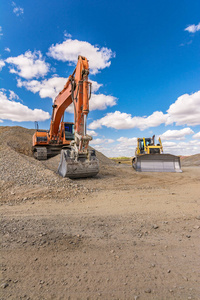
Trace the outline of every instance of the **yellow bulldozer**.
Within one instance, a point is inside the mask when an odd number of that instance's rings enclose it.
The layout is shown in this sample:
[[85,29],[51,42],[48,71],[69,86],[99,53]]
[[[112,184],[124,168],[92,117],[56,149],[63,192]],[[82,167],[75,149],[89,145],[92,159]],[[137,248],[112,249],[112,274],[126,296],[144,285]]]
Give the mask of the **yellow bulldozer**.
[[159,143],[155,144],[155,135],[151,138],[138,138],[137,141],[137,147],[135,153],[135,157],[133,157],[132,161],[132,165],[135,170],[139,172],[182,172],[181,167],[180,161],[180,157],[178,156],[163,153],[163,148],[162,143],[160,138],[158,139]]

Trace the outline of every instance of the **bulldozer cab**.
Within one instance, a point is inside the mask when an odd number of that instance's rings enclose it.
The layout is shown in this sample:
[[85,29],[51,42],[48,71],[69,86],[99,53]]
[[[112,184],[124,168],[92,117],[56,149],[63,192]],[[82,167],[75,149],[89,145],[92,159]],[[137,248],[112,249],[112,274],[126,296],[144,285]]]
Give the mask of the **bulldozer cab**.
[[149,138],[138,138],[137,143],[138,141],[138,145],[136,150],[137,154],[143,154],[148,153],[149,150],[148,150],[150,146],[154,146],[154,142],[153,139]]
[[144,153],[144,143],[143,139],[139,139],[138,143],[139,145],[138,149],[139,147],[139,153]]

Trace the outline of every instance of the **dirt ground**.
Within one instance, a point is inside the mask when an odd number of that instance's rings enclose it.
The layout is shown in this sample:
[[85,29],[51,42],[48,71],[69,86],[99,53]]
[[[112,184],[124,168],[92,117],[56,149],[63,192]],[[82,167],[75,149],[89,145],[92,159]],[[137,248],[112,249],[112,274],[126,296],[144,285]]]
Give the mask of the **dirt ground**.
[[8,145],[5,141],[5,136],[3,132],[1,142],[1,175],[0,179],[1,187],[1,224],[2,228],[1,245],[1,275],[2,279],[0,299],[145,299],[200,299],[200,207],[200,167],[196,166],[183,167],[183,173],[136,173],[130,165],[116,164],[99,154],[100,164],[100,172],[95,178],[74,180],[60,178],[56,173],[59,156],[52,158],[45,162],[39,162]]

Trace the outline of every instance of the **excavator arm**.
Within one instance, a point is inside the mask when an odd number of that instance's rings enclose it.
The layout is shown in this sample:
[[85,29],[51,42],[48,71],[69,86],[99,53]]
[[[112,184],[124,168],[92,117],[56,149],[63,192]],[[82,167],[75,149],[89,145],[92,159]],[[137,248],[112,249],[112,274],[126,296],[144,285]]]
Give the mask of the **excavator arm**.
[[69,148],[61,150],[61,160],[59,165],[58,172],[61,176],[66,177],[74,178],[95,176],[99,171],[99,163],[94,150],[88,150],[88,145],[92,138],[91,136],[87,135],[86,131],[87,123],[87,116],[89,112],[89,101],[91,94],[91,83],[88,81],[89,69],[88,61],[85,57],[79,56],[77,66],[73,73],[69,78],[64,88],[55,99],[50,130],[50,137],[52,138],[58,134],[60,122],[66,108],[73,102],[74,108],[74,129],[75,137],[73,142],[72,140]]

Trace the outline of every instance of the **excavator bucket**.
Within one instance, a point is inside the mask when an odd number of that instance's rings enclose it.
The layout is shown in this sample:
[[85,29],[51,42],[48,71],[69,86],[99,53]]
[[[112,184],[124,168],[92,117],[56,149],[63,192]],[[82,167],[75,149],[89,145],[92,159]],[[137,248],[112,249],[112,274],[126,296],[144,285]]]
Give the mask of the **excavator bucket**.
[[132,161],[133,166],[137,172],[142,172],[182,172],[181,167],[180,161],[180,157],[169,154],[146,154],[138,156]]
[[76,178],[91,177],[92,177],[98,174],[99,170],[99,162],[95,154],[95,151],[93,150],[90,151],[88,156],[84,155],[80,155],[78,156],[80,157],[76,158],[71,157],[71,152],[68,148],[67,150],[62,150],[61,153],[61,158],[60,163],[58,169],[58,173],[63,177],[68,177],[72,179]]

